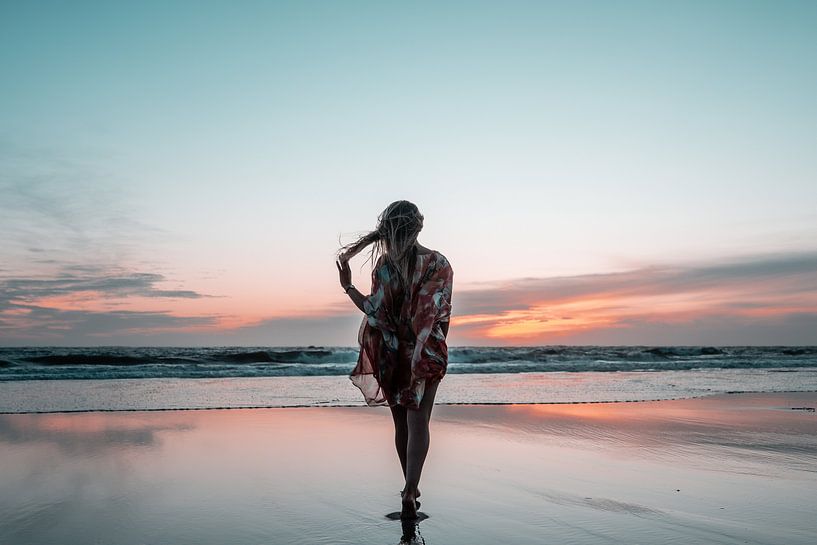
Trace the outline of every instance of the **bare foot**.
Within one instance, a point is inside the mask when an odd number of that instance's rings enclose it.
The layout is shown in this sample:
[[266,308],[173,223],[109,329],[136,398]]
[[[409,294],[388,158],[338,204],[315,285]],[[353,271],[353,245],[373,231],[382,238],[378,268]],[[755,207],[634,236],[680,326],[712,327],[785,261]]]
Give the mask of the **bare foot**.
[[409,493],[404,493],[402,496],[402,507],[400,519],[405,520],[412,520],[417,518],[417,510],[418,506],[416,500],[416,495]]
[[[420,496],[420,492],[418,488],[415,498],[416,507],[419,511],[421,504],[416,498]],[[406,490],[401,490],[400,493],[401,497],[404,495],[405,491]]]

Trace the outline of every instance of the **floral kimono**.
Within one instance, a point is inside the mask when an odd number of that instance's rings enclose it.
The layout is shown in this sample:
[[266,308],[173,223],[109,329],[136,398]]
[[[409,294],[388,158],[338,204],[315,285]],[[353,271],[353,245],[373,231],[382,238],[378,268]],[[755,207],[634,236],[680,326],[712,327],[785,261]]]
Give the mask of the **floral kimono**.
[[404,295],[397,275],[382,255],[372,272],[372,293],[365,297],[363,303],[365,314],[358,333],[360,351],[357,364],[350,376],[353,383],[361,390],[368,405],[401,405],[411,409],[418,409],[427,385],[445,376],[448,360],[448,350],[441,323],[450,320],[453,274],[452,268],[445,256],[436,251],[418,255],[408,292]]

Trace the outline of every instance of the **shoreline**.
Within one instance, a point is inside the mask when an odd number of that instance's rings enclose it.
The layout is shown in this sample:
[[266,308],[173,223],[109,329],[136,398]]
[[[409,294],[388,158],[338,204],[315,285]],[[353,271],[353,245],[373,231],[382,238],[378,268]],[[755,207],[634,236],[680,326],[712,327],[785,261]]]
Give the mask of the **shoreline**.
[[[520,402],[435,402],[434,406],[467,407],[505,407],[520,406],[609,405],[655,403],[701,399],[723,396],[732,396],[778,394],[806,394],[817,393],[816,390],[764,391],[738,391],[716,392],[699,395],[654,399],[582,401]],[[14,412],[10,411],[0,411],[0,415],[53,414],[119,413],[160,412],[256,410],[297,409],[350,409],[371,409],[386,408],[386,405],[370,407],[358,404],[334,405],[321,405],[306,404],[302,405],[275,405],[221,406],[178,408],[89,409],[67,410],[39,410]],[[817,411],[816,408],[791,408],[791,410],[805,410]]]
[[[0,414],[101,411],[176,410],[204,409],[367,406],[360,392],[345,376],[332,376],[190,379],[171,378],[36,380],[0,382]],[[479,404],[488,405],[562,403],[598,403],[631,402],[683,399],[726,393],[817,391],[817,368],[785,373],[741,369],[737,370],[581,372],[464,374],[447,374],[436,396],[436,404]]]

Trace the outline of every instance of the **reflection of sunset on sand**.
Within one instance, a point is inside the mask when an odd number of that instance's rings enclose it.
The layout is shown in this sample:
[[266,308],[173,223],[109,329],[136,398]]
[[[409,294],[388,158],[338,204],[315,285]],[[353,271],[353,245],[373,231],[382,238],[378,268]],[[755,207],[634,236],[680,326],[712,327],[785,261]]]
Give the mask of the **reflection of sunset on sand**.
[[[566,405],[436,406],[422,512],[430,516],[417,528],[428,545],[447,545],[506,542],[511,535],[516,543],[680,542],[687,543],[813,543],[817,478],[817,417],[805,408],[817,406],[816,394],[749,394],[660,402]],[[392,431],[386,408],[309,408],[32,415],[0,415],[0,455],[5,463],[0,478],[0,543],[81,545],[89,542],[234,544],[395,543],[411,528],[385,516],[399,509],[400,470],[389,443]]]

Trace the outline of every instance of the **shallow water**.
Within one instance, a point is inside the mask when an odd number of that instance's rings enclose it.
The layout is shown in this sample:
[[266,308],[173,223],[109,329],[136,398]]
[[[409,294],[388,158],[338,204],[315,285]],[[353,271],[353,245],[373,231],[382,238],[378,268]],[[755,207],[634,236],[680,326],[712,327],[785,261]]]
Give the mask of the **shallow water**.
[[[814,543],[817,539],[817,418],[813,412],[793,409],[817,406],[816,394],[729,395],[667,402],[575,405],[437,406],[432,421],[432,445],[421,486],[423,510],[430,517],[419,524],[419,534],[428,545],[519,543]],[[393,449],[390,416],[384,408],[298,408],[279,409],[0,415],[0,543],[14,545],[67,544],[345,544],[399,543],[405,528],[385,515],[399,508],[400,472]]]

